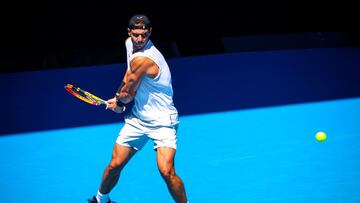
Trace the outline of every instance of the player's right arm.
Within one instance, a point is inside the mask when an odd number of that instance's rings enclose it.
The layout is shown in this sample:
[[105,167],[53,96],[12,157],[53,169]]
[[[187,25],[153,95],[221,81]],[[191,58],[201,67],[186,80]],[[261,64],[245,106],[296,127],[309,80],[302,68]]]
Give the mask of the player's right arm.
[[123,85],[118,93],[119,93],[118,98],[122,103],[126,104],[130,102],[134,99],[137,90],[143,78],[146,76],[153,78],[158,74],[158,68],[156,64],[156,63],[149,58],[141,56],[138,56],[133,59],[130,63],[130,67],[127,71],[124,78],[124,82]]
[[119,92],[120,93],[122,88],[125,84],[125,82],[123,82],[127,80],[128,71],[127,70],[123,78],[121,85],[120,85],[116,94],[117,95],[107,101],[107,105],[106,109],[110,109],[117,113],[121,113],[125,111],[125,107],[124,109],[125,104],[121,105],[118,105],[118,99],[115,97],[119,96]]
[[124,76],[123,81],[117,92],[115,97],[109,100],[108,99],[108,104],[107,108],[111,108],[115,113],[117,108],[123,106],[124,106],[129,103],[133,100],[136,94],[136,92],[144,76],[147,75],[151,76],[151,71],[152,73],[155,65],[157,71],[157,65],[150,59],[146,57],[138,56],[133,59],[130,63],[130,67],[126,72]]

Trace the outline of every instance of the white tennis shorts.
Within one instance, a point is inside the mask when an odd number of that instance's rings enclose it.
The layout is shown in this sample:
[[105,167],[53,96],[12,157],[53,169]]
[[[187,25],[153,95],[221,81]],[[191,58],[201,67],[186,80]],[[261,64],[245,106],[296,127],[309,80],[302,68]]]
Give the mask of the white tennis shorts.
[[170,116],[170,121],[166,124],[156,124],[153,122],[149,122],[143,121],[138,118],[130,112],[125,118],[125,123],[123,127],[119,133],[119,135],[116,141],[117,144],[133,148],[136,150],[141,150],[145,145],[150,138],[154,144],[154,151],[159,147],[168,147],[176,149],[177,145],[177,138],[176,134],[179,123],[177,114]]

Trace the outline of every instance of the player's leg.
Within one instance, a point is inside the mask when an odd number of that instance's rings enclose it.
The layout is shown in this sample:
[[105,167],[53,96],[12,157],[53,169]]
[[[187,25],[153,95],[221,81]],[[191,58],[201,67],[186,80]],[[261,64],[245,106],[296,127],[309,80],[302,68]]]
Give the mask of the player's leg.
[[131,158],[137,151],[142,149],[148,140],[149,138],[145,136],[143,131],[142,126],[137,118],[129,114],[125,119],[125,125],[121,130],[115,144],[112,155],[112,158],[109,164],[104,171],[102,180],[101,185],[99,191],[103,194],[108,194],[113,188],[117,183],[119,179],[121,171],[125,166]]
[[111,160],[108,166],[104,169],[102,180],[96,196],[92,198],[96,200],[91,202],[97,203],[108,202],[109,198],[109,194],[113,188],[114,188],[118,181],[122,170],[128,162],[134,155],[138,151],[142,149],[148,140],[149,138],[145,136],[141,125],[136,118],[131,115],[127,115],[125,119],[125,124],[121,130],[114,146]]
[[174,148],[166,147],[158,147],[157,150],[157,162],[158,168],[161,174],[167,185],[168,189],[172,196],[176,203],[186,203],[187,199],[183,182],[180,177],[176,174],[174,164],[174,160],[176,151]]
[[104,171],[101,184],[99,191],[103,194],[108,194],[113,188],[117,183],[119,179],[121,171],[131,158],[136,152],[136,150],[130,147],[123,146],[116,143],[113,150],[112,154],[112,158],[109,164]]
[[113,150],[112,154],[112,158],[109,164],[104,171],[100,187],[98,191],[96,196],[93,196],[93,198],[88,200],[89,203],[107,203],[111,202],[110,199],[109,195],[110,191],[114,188],[118,181],[122,170],[131,158],[136,152],[137,151],[133,148],[129,147],[120,145],[121,144],[116,143]]
[[110,191],[112,190],[117,183],[119,179],[121,171],[136,152],[137,151],[133,148],[121,145],[117,143],[114,146],[112,154],[112,158],[109,164],[104,171],[100,187],[98,191],[96,196],[93,196],[93,198],[88,200],[89,203],[106,203],[111,202],[109,196]]

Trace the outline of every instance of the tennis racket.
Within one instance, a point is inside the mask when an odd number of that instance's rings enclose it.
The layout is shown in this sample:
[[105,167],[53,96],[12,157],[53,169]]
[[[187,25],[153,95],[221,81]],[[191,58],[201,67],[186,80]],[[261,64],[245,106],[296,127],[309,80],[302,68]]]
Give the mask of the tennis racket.
[[83,101],[92,105],[98,106],[103,104],[106,105],[107,105],[107,101],[104,100],[82,89],[71,84],[67,84],[64,88],[71,94],[77,98]]

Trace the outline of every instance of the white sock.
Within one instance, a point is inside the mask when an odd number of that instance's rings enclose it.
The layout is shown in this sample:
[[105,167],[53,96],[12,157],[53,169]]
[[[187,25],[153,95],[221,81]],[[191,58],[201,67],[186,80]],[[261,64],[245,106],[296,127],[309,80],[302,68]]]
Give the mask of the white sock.
[[109,193],[107,194],[103,194],[99,191],[98,190],[96,198],[98,202],[99,203],[107,203],[109,200]]

